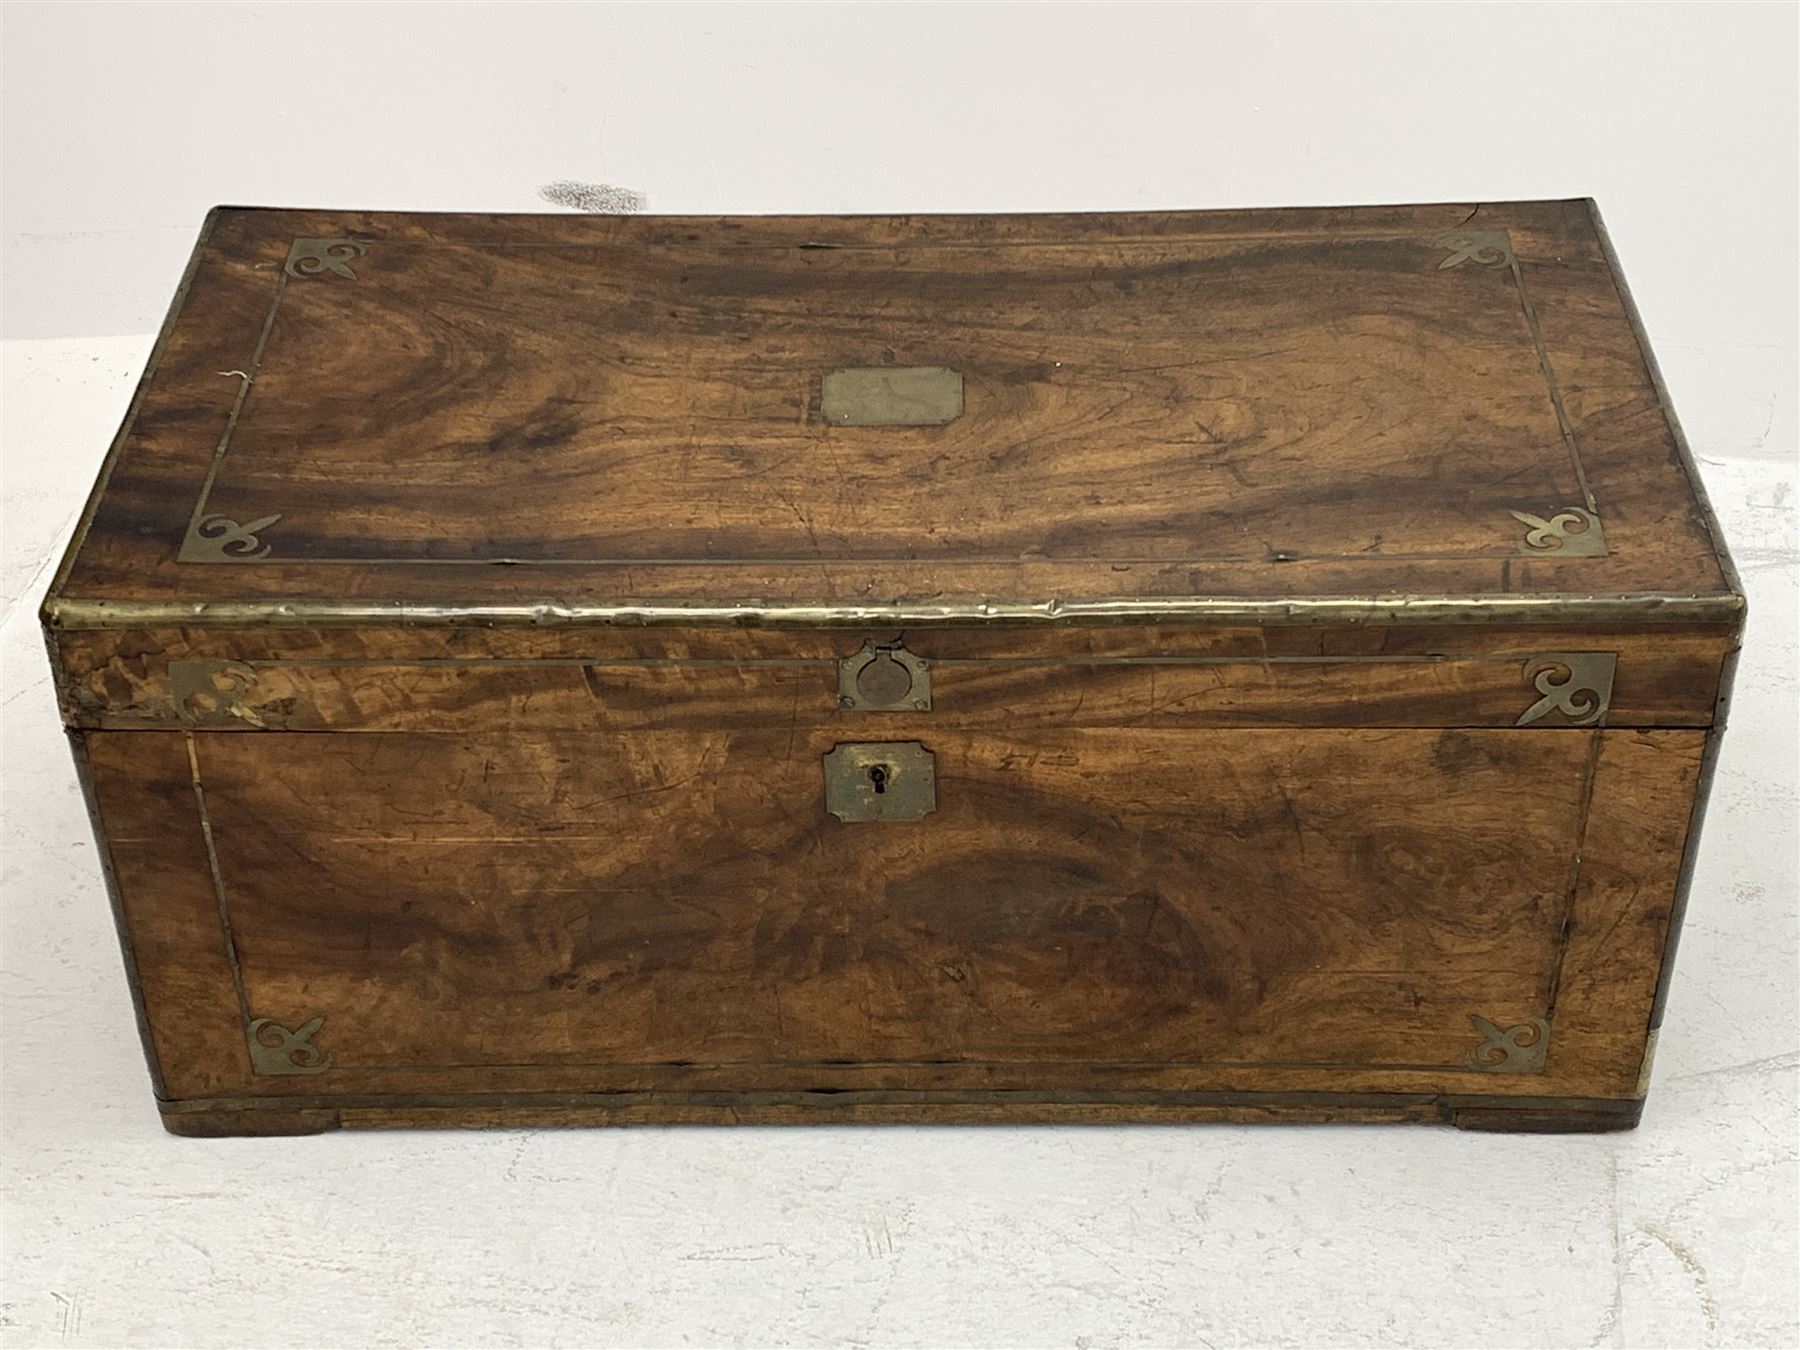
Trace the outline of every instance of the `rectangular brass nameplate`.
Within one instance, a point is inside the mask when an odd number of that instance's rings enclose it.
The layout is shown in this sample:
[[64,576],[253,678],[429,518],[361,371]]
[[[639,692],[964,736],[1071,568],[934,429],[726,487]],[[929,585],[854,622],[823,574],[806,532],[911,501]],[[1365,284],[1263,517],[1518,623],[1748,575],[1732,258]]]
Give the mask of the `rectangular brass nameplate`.
[[963,412],[963,377],[958,371],[939,367],[880,367],[836,370],[823,377],[821,407],[824,420],[834,425],[861,426],[923,426],[948,424]]

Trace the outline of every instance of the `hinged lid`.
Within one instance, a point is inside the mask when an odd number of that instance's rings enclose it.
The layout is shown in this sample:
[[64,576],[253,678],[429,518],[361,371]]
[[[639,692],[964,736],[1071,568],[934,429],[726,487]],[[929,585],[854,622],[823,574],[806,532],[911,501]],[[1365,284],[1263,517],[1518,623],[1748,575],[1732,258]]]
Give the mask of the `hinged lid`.
[[213,213],[45,615],[59,626],[681,621],[815,625],[1002,621],[1735,620],[1737,597],[1589,202],[1323,210],[1069,216],[725,219],[373,214],[223,209]]

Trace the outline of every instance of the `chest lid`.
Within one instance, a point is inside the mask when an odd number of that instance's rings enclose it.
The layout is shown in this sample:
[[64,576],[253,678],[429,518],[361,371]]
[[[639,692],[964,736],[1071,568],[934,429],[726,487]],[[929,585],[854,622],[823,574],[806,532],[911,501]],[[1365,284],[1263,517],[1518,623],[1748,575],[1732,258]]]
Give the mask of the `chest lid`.
[[665,621],[823,625],[1013,622],[1734,621],[1741,604],[1590,202],[1307,210],[1043,216],[698,218],[438,215],[221,209],[211,215],[81,528],[45,605],[54,627]]

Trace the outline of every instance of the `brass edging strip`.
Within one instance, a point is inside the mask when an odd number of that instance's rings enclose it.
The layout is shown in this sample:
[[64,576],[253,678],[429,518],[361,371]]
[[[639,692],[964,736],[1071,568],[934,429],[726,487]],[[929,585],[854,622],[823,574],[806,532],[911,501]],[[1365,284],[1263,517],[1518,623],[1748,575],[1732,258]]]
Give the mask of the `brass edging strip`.
[[1382,623],[1446,623],[1466,625],[1525,623],[1740,623],[1745,601],[1739,593],[1716,592],[1691,594],[1334,596],[1275,599],[1178,596],[1030,602],[1001,600],[903,601],[880,605],[812,601],[656,602],[652,601],[443,604],[400,601],[229,599],[206,601],[112,601],[53,597],[44,604],[45,623],[61,630],[172,627],[349,627],[388,624],[404,627],[667,627],[823,628],[1096,625],[1312,625]]
[[1659,1038],[1659,1029],[1652,1028],[1647,1036],[1634,1093],[1635,1098],[1642,1099],[1647,1096],[1649,1085],[1653,1074],[1655,1057]]
[[[1588,198],[1585,205],[1617,296],[1624,309],[1642,361],[1678,454],[1677,458],[1687,480],[1703,528],[1713,548],[1725,584],[1736,603],[1731,618],[1741,635],[1747,609],[1743,585],[1682,425],[1674,407],[1640,313],[1624,277],[1621,264],[1596,202]],[[1666,1009],[1674,962],[1690,896],[1700,840],[1729,711],[1740,650],[1734,647],[1722,661],[1713,717],[1706,736],[1659,974],[1648,1022],[1650,1031],[1660,1030]]]
[[1741,649],[1735,647],[1723,658],[1712,723],[1708,726],[1695,788],[1663,953],[1647,1026],[1653,1033],[1661,1028],[1672,981],[1675,959],[1691,893],[1701,837],[1718,764]]

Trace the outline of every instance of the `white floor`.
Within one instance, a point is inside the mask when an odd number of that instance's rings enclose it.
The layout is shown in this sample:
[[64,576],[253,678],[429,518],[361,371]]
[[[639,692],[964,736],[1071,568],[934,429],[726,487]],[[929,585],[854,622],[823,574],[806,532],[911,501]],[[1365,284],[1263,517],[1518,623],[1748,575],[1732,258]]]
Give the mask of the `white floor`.
[[49,1345],[1052,1345],[1793,1346],[1800,1343],[1797,1234],[1796,619],[1800,575],[1791,410],[1754,392],[1792,388],[1792,350],[1664,347],[1665,362],[1752,597],[1753,618],[1646,1119],[1637,1133],[1597,1137],[1491,1137],[1431,1128],[766,1129],[338,1135],[294,1140],[191,1141],[165,1136],[154,1113],[92,843],[52,701],[34,610],[149,345],[146,338],[5,344],[4,901],[0,973],[4,1165],[2,1345]]

